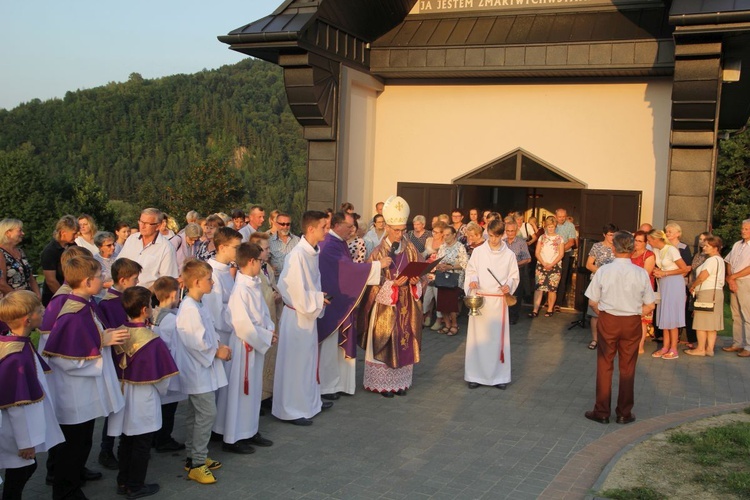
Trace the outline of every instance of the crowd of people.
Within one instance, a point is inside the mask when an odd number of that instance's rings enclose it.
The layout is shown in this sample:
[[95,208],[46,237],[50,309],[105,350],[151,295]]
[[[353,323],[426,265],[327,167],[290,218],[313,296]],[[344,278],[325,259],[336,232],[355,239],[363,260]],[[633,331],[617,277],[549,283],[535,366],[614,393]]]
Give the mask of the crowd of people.
[[[468,317],[464,377],[471,390],[483,385],[506,389],[511,380],[510,327],[518,321],[524,297],[532,301],[531,318],[538,316],[546,292],[545,317],[559,311],[578,237],[566,210],[559,209],[538,226],[535,218],[470,209],[467,224],[460,209],[434,217],[428,230],[424,215],[411,216],[408,201],[395,195],[378,204],[368,225],[347,202],[337,211],[306,211],[299,222],[301,235],[292,234],[292,216],[274,209],[269,215],[269,231],[261,231],[267,217],[262,206],[205,216],[189,211],[183,229],[157,208],[143,209],[134,229],[122,222],[111,232],[99,231],[92,216],[62,216],[41,256],[44,286],[39,287],[22,247],[23,222],[13,219],[0,220],[0,370],[13,391],[5,391],[0,402],[0,468],[6,468],[4,498],[18,498],[36,468],[35,453],[49,450],[46,478],[55,498],[85,498],[83,483],[103,476],[85,467],[92,445],[95,419],[105,418],[98,461],[103,467],[117,471],[117,493],[133,499],[155,494],[160,487],[146,482],[150,447],[161,453],[186,450],[185,469],[190,479],[202,484],[213,483],[222,464],[208,456],[209,440],[220,440],[223,451],[245,455],[274,444],[259,433],[259,415],[265,411],[292,425],[307,426],[344,394],[355,394],[357,346],[364,351],[364,389],[388,398],[406,395],[413,383],[413,367],[419,362],[423,328],[455,337],[464,294],[483,298],[482,314]],[[742,239],[723,260],[721,238],[702,234],[701,257],[691,257],[674,223],[659,231],[645,225],[631,235],[608,223],[603,229],[603,240],[592,247],[585,265],[594,276],[588,291],[593,338],[588,348],[597,350],[603,381],[597,383],[597,406],[586,418],[608,423],[611,371],[605,369],[618,351],[617,338],[623,331],[631,341],[621,357],[621,398],[617,411],[619,423],[632,421],[632,382],[635,360],[650,332],[663,332],[663,346],[651,356],[676,360],[679,332],[690,315],[694,339],[684,352],[692,356],[713,356],[717,331],[723,330],[723,286],[729,284],[734,321],[734,345],[723,349],[750,358],[749,324],[750,280],[750,220],[743,222]],[[607,283],[621,283],[628,275],[640,288],[636,298],[613,294]],[[171,437],[178,403],[186,406],[185,444]],[[41,332],[36,350],[28,337],[37,328]],[[662,295],[654,312],[654,288]],[[627,328],[613,317],[627,316]]]

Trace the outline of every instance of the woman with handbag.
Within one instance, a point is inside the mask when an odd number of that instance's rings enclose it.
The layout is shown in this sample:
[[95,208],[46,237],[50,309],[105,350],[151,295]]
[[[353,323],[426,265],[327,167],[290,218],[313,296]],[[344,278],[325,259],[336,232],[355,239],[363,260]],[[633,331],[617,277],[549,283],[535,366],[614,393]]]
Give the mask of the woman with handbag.
[[657,268],[652,273],[658,280],[658,285],[661,301],[657,310],[656,324],[663,330],[663,348],[652,353],[652,357],[668,360],[676,359],[680,356],[677,351],[679,336],[679,329],[685,326],[685,305],[686,293],[684,281],[684,276],[689,272],[689,268],[682,258],[678,249],[669,242],[664,232],[659,230],[652,230],[648,235],[648,242],[654,250]]
[[453,336],[458,333],[457,317],[459,310],[459,299],[460,291],[463,287],[464,277],[464,270],[468,262],[468,256],[464,246],[457,238],[456,229],[452,226],[447,226],[444,232],[444,242],[438,251],[438,257],[443,259],[438,265],[436,270],[435,285],[438,290],[437,297],[437,310],[441,312],[445,326],[438,332]]
[[724,329],[723,318],[723,310],[724,298],[723,289],[725,281],[725,263],[720,254],[723,242],[719,236],[707,236],[702,252],[708,257],[696,270],[696,278],[690,286],[690,292],[695,296],[693,325],[697,335],[697,344],[695,349],[684,349],[685,354],[696,356],[713,356],[717,332]]

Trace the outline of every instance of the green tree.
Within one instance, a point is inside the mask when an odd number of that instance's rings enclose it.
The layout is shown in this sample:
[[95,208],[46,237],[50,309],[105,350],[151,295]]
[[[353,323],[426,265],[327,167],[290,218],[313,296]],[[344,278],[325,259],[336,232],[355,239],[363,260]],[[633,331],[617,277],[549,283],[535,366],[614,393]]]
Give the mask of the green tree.
[[23,221],[25,236],[23,245],[33,268],[38,268],[41,251],[50,239],[52,230],[59,213],[56,208],[56,197],[46,172],[32,146],[26,143],[19,148],[11,151],[0,151],[0,218],[15,218]]
[[724,240],[726,246],[739,239],[740,235],[741,222],[750,217],[750,163],[750,133],[746,130],[734,136],[720,142],[714,203],[713,224],[713,232]]
[[100,230],[112,231],[115,224],[115,213],[108,204],[109,198],[96,181],[93,174],[89,174],[84,171],[79,171],[77,175],[71,179],[66,178],[62,179],[61,197],[57,205],[59,214],[69,213],[77,215],[84,213],[91,215],[96,222]]
[[220,211],[226,211],[240,204],[244,197],[241,181],[236,169],[216,160],[209,160],[205,162],[189,167],[174,185],[166,188],[166,202],[167,211],[172,214],[183,214],[190,210],[196,210],[202,214],[208,214]]

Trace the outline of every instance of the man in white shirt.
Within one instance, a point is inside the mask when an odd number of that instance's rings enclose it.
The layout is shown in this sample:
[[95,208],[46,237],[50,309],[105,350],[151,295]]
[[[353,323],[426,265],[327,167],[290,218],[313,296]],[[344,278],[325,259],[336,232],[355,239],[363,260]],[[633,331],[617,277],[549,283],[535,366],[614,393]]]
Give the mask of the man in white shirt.
[[248,236],[253,233],[259,230],[263,224],[265,220],[265,213],[264,208],[258,205],[253,205],[250,209],[248,217],[248,231],[247,229]]
[[634,247],[634,237],[626,231],[619,231],[614,235],[615,260],[599,269],[593,276],[592,280],[585,294],[598,317],[597,330],[598,336],[596,398],[594,410],[584,413],[587,419],[603,424],[608,424],[611,411],[611,388],[615,354],[619,356],[619,385],[616,412],[618,424],[626,424],[635,421],[635,416],[632,412],[634,401],[634,379],[639,345],[642,333],[641,318],[653,311],[655,299],[648,275],[644,269],[631,263],[630,256]]
[[739,357],[750,357],[750,277],[750,227],[750,219],[746,219],[742,223],[741,233],[742,239],[734,244],[730,252],[725,259],[726,265],[726,281],[730,290],[730,303],[733,321],[733,346],[721,348],[727,352],[736,352]]
[[128,238],[125,243],[117,258],[127,258],[139,263],[142,267],[138,282],[143,287],[150,288],[154,281],[162,276],[178,277],[179,271],[177,267],[175,249],[166,237],[159,233],[159,228],[164,218],[163,212],[155,208],[147,208],[142,211],[138,221],[139,231]]

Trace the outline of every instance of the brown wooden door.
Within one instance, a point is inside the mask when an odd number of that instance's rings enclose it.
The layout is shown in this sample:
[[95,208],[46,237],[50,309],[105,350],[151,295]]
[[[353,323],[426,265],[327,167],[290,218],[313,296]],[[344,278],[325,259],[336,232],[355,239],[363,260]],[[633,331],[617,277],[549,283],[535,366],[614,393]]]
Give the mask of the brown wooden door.
[[397,185],[397,194],[402,197],[409,203],[410,209],[410,221],[409,225],[411,228],[411,219],[416,215],[424,215],[427,220],[428,227],[430,226],[431,218],[442,213],[450,214],[450,211],[455,208],[456,198],[456,186],[451,184],[439,184],[405,183],[399,182]]
[[602,229],[605,224],[611,223],[623,230],[636,231],[640,224],[641,201],[642,193],[638,191],[596,190],[581,190],[581,216],[579,232],[581,238],[590,238],[596,241],[602,241]]

